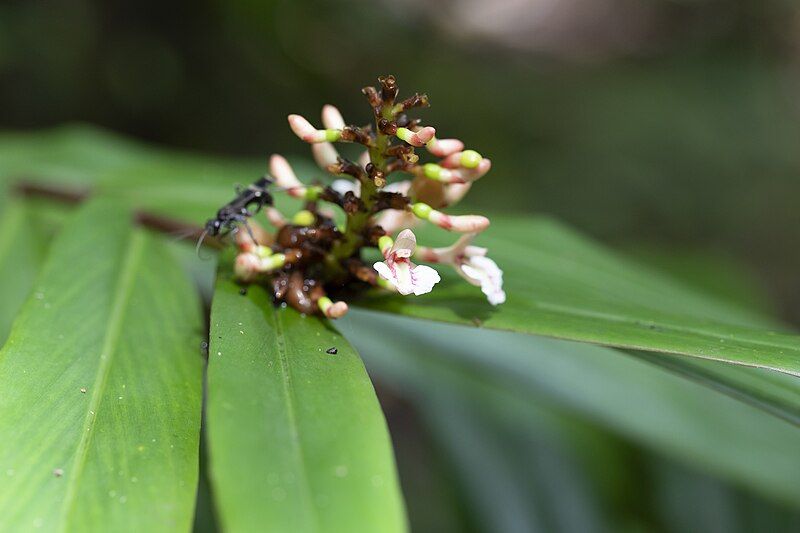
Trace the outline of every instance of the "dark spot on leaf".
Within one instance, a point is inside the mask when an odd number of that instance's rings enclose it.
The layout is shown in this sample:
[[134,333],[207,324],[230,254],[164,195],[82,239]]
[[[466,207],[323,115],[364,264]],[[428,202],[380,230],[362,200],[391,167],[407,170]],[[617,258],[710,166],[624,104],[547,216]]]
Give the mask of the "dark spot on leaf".
[[204,357],[208,357],[208,349],[209,345],[207,341],[202,341],[200,345],[200,349],[201,353]]
[[244,287],[239,290],[239,294],[243,296],[247,295],[247,288],[244,288]]
[[338,353],[338,349],[335,347],[331,347],[326,350],[326,353],[331,355],[335,355]]

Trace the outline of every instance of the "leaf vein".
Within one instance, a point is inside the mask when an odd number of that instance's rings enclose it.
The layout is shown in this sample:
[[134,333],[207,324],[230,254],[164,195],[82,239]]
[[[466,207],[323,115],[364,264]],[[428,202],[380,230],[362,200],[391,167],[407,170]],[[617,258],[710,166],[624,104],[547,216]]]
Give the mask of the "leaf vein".
[[79,480],[84,469],[100,406],[110,371],[114,353],[122,330],[124,314],[130,297],[137,266],[140,262],[145,237],[143,233],[138,231],[133,233],[127,247],[106,328],[106,332],[99,356],[99,364],[91,392],[91,396],[83,426],[87,428],[82,434],[78,444],[62,507],[61,531],[65,530],[69,513],[77,494]]

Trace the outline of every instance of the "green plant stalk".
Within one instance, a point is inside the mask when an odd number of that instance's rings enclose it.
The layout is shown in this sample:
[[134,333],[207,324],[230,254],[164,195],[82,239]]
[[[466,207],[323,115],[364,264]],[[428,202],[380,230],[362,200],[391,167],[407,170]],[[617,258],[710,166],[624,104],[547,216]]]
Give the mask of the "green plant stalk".
[[[339,245],[334,247],[332,254],[336,262],[351,257],[358,248],[363,245],[363,233],[369,221],[376,198],[377,188],[372,179],[364,179],[361,184],[361,199],[364,204],[365,209],[356,213],[347,215],[344,238]],[[376,137],[374,145],[369,147],[370,162],[378,169],[386,175],[387,169],[386,152],[389,147],[391,140],[390,136],[380,131],[377,123],[382,118],[393,120],[395,115],[393,103],[384,103],[381,109],[380,117],[376,117]]]

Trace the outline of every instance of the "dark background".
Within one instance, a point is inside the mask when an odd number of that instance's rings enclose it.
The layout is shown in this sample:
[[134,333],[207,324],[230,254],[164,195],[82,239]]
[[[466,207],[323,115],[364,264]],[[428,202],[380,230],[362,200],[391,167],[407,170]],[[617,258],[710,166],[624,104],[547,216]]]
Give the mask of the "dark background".
[[427,91],[434,106],[423,114],[445,136],[458,136],[494,160],[494,170],[469,199],[474,206],[495,211],[549,213],[619,247],[646,247],[647,256],[700,251],[737,256],[757,271],[787,319],[800,322],[800,282],[797,273],[800,226],[800,131],[798,127],[800,12],[792,1],[632,0],[549,0],[362,2],[218,0],[174,1],[7,0],[0,5],[0,128],[39,128],[71,121],[87,121],[150,141],[212,153],[267,157],[270,152],[307,153],[284,125],[287,112],[300,112],[316,120],[322,103],[337,103],[351,123],[367,122],[367,110],[358,89],[381,74],[395,73],[406,92]]

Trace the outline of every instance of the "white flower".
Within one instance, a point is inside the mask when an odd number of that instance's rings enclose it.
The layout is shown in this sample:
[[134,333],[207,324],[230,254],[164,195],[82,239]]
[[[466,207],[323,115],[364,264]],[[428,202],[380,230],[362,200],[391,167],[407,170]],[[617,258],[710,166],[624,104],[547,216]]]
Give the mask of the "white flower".
[[386,262],[376,262],[373,266],[380,275],[396,288],[399,293],[405,295],[411,294],[420,295],[430,292],[435,284],[441,280],[439,274],[432,268],[425,265],[416,265],[409,260],[416,247],[416,237],[411,230],[406,229],[401,232],[390,249],[384,251]]
[[492,259],[486,256],[487,249],[471,245],[477,233],[464,234],[455,244],[447,248],[420,248],[416,255],[426,261],[443,263],[452,265],[459,275],[472,284],[481,287],[482,292],[486,295],[489,302],[493,305],[498,305],[505,302],[506,295],[502,288],[503,282],[503,272]]

